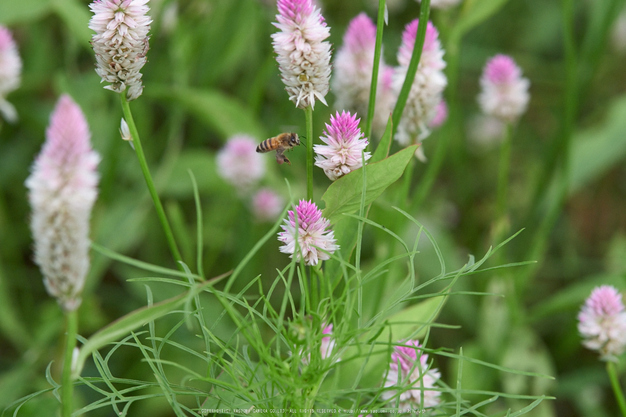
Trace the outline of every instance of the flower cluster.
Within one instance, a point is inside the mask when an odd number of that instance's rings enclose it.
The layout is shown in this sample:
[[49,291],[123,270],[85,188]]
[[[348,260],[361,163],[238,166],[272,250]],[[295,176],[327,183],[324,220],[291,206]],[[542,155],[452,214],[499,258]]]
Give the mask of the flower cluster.
[[391,360],[384,387],[397,387],[399,390],[385,390],[382,395],[383,400],[390,400],[391,405],[398,401],[400,410],[404,411],[421,407],[426,408],[438,406],[441,392],[435,389],[435,384],[440,378],[440,372],[435,368],[430,368],[428,362],[428,355],[421,353],[421,346],[418,340],[410,340],[403,343],[403,346],[396,346],[391,356]]
[[316,265],[321,260],[326,260],[330,259],[330,255],[339,249],[332,230],[327,230],[330,224],[328,220],[322,217],[322,213],[315,204],[309,201],[301,200],[295,208],[295,212],[289,209],[288,217],[282,226],[283,232],[278,232],[278,240],[285,244],[279,248],[281,252],[289,254],[292,258],[298,247],[299,252],[296,255],[296,261],[304,260],[307,265]]
[[[339,109],[349,109],[360,114],[367,114],[368,110],[375,49],[376,33],[376,26],[365,13],[361,13],[351,21],[344,36],[342,45],[337,52],[335,56],[332,86],[336,96],[335,107]],[[373,126],[374,130],[379,132],[384,129],[395,98],[391,83],[393,69],[382,62],[382,53],[378,78],[378,85]]]
[[480,81],[481,87],[481,92],[478,98],[479,105],[485,114],[499,118],[504,122],[510,123],[514,122],[525,112],[530,98],[528,90],[530,85],[528,79],[522,77],[522,72],[511,57],[504,55],[497,55],[488,61],[485,67]]
[[67,96],[62,95],[51,117],[51,121],[46,133],[46,141],[40,154],[35,161],[31,174],[26,182],[29,192],[29,199],[32,210],[31,228],[35,244],[35,261],[42,271],[46,288],[50,295],[56,298],[61,306],[68,311],[76,310],[81,304],[81,296],[89,266],[89,221],[92,207],[96,199],[98,178],[96,170],[100,157],[90,146],[90,135],[86,120],[79,107]]
[[218,174],[241,192],[245,192],[264,176],[265,172],[265,158],[256,152],[257,142],[254,138],[246,135],[235,135],[229,139],[224,147],[217,153],[217,162]]
[[148,39],[148,34],[152,20],[146,15],[149,10],[147,4],[148,0],[96,0],[89,6],[94,14],[89,23],[89,28],[96,32],[92,38],[92,46],[97,59],[96,70],[103,82],[111,83],[106,88],[119,93],[124,92],[128,87],[127,100],[134,100],[142,94],[143,89],[140,70],[147,61],[146,55],[149,48]]
[[329,83],[331,71],[330,62],[330,43],[323,41],[330,36],[330,32],[319,9],[314,6],[312,0],[278,0],[277,4],[279,13],[276,17],[278,22],[273,24],[281,31],[272,35],[274,49],[276,53],[282,79],[286,87],[290,100],[294,102],[297,108],[314,108],[315,101],[319,100],[326,105],[325,97],[329,90]]
[[584,340],[583,344],[588,348],[600,352],[602,360],[613,360],[626,350],[626,313],[621,294],[613,286],[601,286],[594,289],[582,308],[578,316],[578,329]]
[[368,140],[363,138],[363,134],[358,126],[360,120],[356,116],[344,111],[340,115],[338,111],[335,116],[331,116],[330,124],[326,124],[325,136],[319,138],[327,145],[315,145],[314,149],[317,154],[315,165],[323,169],[329,179],[334,180],[359,168],[362,166],[362,152],[363,158],[366,162],[371,156],[370,152],[363,152],[368,144]]
[[[412,142],[424,140],[430,133],[428,127],[436,115],[437,107],[443,99],[443,91],[447,84],[447,79],[443,72],[446,64],[443,58],[444,52],[438,38],[438,32],[432,23],[428,21],[424,44],[418,67],[398,129],[396,139],[403,145],[407,145]],[[401,46],[398,53],[398,59],[399,65],[394,72],[394,89],[399,93],[407,73],[414,47],[419,23],[417,19],[407,25],[403,33]]]
[[15,122],[17,119],[17,114],[14,107],[6,100],[6,96],[11,92],[19,88],[22,65],[18,52],[16,44],[11,33],[7,28],[0,26],[0,113],[8,122]]

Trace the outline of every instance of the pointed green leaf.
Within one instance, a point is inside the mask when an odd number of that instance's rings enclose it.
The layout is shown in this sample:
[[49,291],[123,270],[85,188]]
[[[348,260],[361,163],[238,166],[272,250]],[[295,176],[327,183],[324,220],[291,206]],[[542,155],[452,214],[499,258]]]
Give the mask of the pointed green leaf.
[[[340,178],[330,185],[322,197],[326,205],[323,216],[335,223],[343,213],[351,213],[357,210],[360,206],[363,183],[363,172],[359,169],[345,176]],[[413,156],[418,145],[413,145],[381,161],[366,165],[366,188],[365,205],[372,203],[384,190],[401,176],[410,160]]]

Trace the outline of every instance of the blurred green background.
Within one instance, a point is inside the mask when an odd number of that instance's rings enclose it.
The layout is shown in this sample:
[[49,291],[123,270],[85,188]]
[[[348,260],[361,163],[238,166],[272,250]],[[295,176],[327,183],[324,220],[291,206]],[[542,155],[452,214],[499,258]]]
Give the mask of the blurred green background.
[[[497,143],[480,146],[469,138],[468,128],[479,111],[476,101],[482,67],[488,58],[500,52],[513,56],[531,83],[531,104],[514,131],[508,206],[511,232],[525,228],[498,259],[500,263],[538,260],[535,265],[483,273],[458,282],[458,290],[506,293],[508,298],[462,295],[452,296],[437,322],[462,326],[458,329],[433,329],[429,347],[463,348],[464,355],[513,368],[554,375],[554,382],[507,375],[482,367],[464,369],[464,388],[556,396],[531,416],[614,416],[617,412],[606,374],[595,353],[583,349],[576,328],[576,313],[594,286],[607,283],[626,290],[626,54],[610,40],[614,22],[625,1],[607,0],[575,2],[572,19],[576,60],[574,85],[575,97],[570,148],[562,147],[568,104],[562,3],[537,0],[465,0],[458,9],[430,12],[447,52],[444,58],[457,57],[446,71],[455,73],[454,90],[445,90],[453,111],[446,125],[424,143],[428,158],[444,142],[446,155],[432,188],[411,213],[435,236],[451,269],[460,267],[472,253],[479,259],[493,242],[492,234],[499,151]],[[88,0],[0,0],[0,23],[12,30],[24,64],[21,88],[7,96],[19,112],[18,124],[0,123],[0,409],[31,392],[50,387],[45,376],[47,364],[57,381],[61,360],[63,317],[54,300],[47,296],[40,273],[32,261],[29,210],[24,182],[43,142],[51,110],[61,93],[69,93],[82,108],[91,127],[93,147],[102,155],[100,193],[92,218],[92,240],[110,249],[147,262],[174,267],[132,150],[118,135],[121,112],[118,95],[103,89],[95,72],[90,40]],[[144,94],[131,104],[151,169],[186,262],[195,266],[195,210],[189,168],[198,182],[203,211],[206,277],[212,277],[232,269],[272,225],[253,221],[249,196],[240,196],[216,174],[215,154],[231,134],[249,133],[260,141],[283,131],[304,131],[304,115],[287,100],[270,43],[276,6],[271,0],[153,0],[149,3],[153,20],[148,61],[143,70]],[[92,252],[92,266],[80,313],[79,333],[86,337],[109,322],[147,303],[144,285],[126,281],[146,273]],[[375,20],[376,1],[320,1],[336,52],[349,21],[362,10]],[[393,66],[403,26],[419,15],[419,4],[412,0],[389,1],[389,23],[384,32],[384,59]],[[284,178],[288,178],[296,198],[304,197],[304,150],[290,152],[291,167],[269,163],[265,183],[288,199]],[[289,262],[272,238],[245,269],[244,274],[270,276]],[[150,379],[149,369],[139,362],[137,351],[120,352],[111,370],[129,378]],[[430,245],[423,244],[417,263],[419,276],[425,279],[438,274],[438,263]],[[382,225],[389,221],[398,233],[411,233],[407,226],[390,219],[389,203],[383,197],[372,209],[371,216]],[[133,405],[134,415],[172,416],[165,402],[147,401]],[[364,262],[381,257],[380,234],[365,229]],[[38,415],[57,401],[49,394],[34,398],[18,415]],[[333,110],[333,91],[327,97],[330,107],[315,106],[314,129],[318,137]],[[444,381],[454,386],[455,364],[438,358]],[[416,163],[409,188],[417,191],[428,164]],[[177,294],[175,287],[151,285],[156,300]],[[569,186],[562,200],[558,186],[563,167],[569,167]],[[321,195],[330,182],[316,169],[316,197]],[[77,390],[84,404],[98,398],[88,389]],[[469,11],[485,10],[473,26],[466,22]],[[180,330],[180,339],[193,345],[193,336]],[[89,415],[112,415],[106,407]],[[95,375],[94,368],[87,368],[83,375]],[[172,321],[160,321],[166,330]]]

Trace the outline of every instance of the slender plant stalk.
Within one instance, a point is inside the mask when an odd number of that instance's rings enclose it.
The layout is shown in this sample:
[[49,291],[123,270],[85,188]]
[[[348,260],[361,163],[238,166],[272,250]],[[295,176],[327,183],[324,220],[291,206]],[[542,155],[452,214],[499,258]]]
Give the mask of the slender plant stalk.
[[508,191],[510,171],[510,164],[512,141],[512,132],[513,128],[511,122],[507,126],[504,140],[501,146],[498,177],[496,208],[496,220],[501,221],[506,214],[506,206]]
[[608,361],[606,366],[607,370],[616,399],[623,417],[626,417],[626,401],[623,393],[620,386],[618,377],[614,362]]
[[372,74],[368,107],[368,111],[365,132],[365,137],[370,138],[375,109],[376,96],[377,92],[378,78],[381,56],[384,21],[385,0],[379,0],[377,23],[377,27]]
[[126,99],[126,90],[121,95],[121,102],[124,116],[132,136],[134,148],[151,197],[153,201],[160,221],[166,237],[167,242],[173,257],[179,267],[182,259],[174,238],[173,234],[157,192],[144,154],[139,135],[130,108],[129,103]]
[[407,102],[409,94],[415,78],[421,56],[424,43],[429,15],[430,5],[430,0],[422,0],[418,27],[413,50],[407,73],[392,114],[393,126],[396,127],[398,126]]
[[305,112],[306,132],[307,136],[306,145],[307,150],[306,155],[307,183],[307,199],[313,202],[313,164],[314,166],[313,157],[313,111],[310,105],[304,110]]
[[62,374],[62,389],[61,393],[62,409],[62,417],[71,417],[73,409],[73,392],[72,369],[72,361],[74,348],[76,347],[76,340],[78,323],[77,322],[77,312],[74,310],[65,313],[66,323],[66,336],[64,356],[64,362]]

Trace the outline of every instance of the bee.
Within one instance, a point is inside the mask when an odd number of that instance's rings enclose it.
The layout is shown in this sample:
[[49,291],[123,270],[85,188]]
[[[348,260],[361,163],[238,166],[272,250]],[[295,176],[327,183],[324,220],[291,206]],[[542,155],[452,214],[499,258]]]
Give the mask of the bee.
[[284,154],[284,152],[291,149],[296,146],[300,145],[300,140],[297,133],[282,133],[274,137],[265,140],[258,145],[256,149],[256,153],[264,153],[272,151],[276,151],[276,159],[279,165],[285,163],[290,164],[289,159]]

